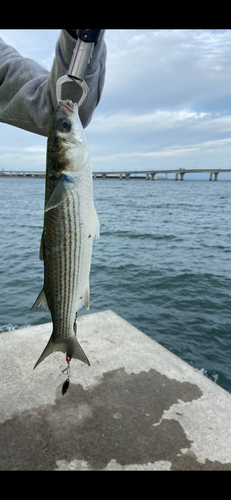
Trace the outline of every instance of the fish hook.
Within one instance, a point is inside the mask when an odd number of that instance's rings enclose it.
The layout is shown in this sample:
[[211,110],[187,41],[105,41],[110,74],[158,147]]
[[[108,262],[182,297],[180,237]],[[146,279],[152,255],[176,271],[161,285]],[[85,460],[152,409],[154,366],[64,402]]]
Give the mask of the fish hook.
[[71,357],[70,359],[67,353],[66,354],[66,358],[67,366],[63,372],[63,374],[65,370],[68,376],[66,380],[64,382],[62,388],[62,395],[64,395],[67,391],[69,387],[70,383],[70,365]]

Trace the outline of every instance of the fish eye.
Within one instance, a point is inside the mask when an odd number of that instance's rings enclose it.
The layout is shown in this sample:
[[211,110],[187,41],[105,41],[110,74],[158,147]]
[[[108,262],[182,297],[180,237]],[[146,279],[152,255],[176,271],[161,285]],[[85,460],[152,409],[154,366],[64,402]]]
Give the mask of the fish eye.
[[69,120],[67,118],[61,117],[57,120],[57,130],[61,132],[66,133],[70,132],[71,128],[71,124]]

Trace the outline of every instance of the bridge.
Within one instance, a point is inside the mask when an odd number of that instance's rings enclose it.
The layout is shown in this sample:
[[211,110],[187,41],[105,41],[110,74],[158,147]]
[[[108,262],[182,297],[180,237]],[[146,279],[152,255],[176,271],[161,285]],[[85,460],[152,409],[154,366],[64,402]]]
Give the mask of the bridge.
[[152,170],[130,171],[119,171],[97,172],[93,172],[93,179],[100,178],[104,179],[109,178],[114,178],[116,177],[122,180],[124,178],[128,180],[133,177],[140,178],[144,178],[147,180],[155,180],[155,176],[159,174],[165,174],[165,178],[168,179],[168,174],[175,174],[175,180],[181,179],[179,180],[184,181],[184,175],[187,173],[209,173],[209,180],[212,181],[214,175],[214,180],[217,181],[218,175],[221,172],[231,172],[231,169],[187,169],[183,169],[179,168],[181,169],[177,169],[157,170],[158,169]]
[[[224,172],[231,172],[231,169],[227,168],[212,169],[188,169],[178,168],[180,169],[154,170],[145,170],[135,171],[137,170],[129,171],[122,170],[118,171],[111,171],[93,172],[92,175],[94,179],[100,178],[105,180],[107,178],[117,178],[121,180],[124,179],[129,180],[129,178],[134,178],[150,180],[154,180],[158,174],[165,174],[165,178],[168,179],[168,174],[175,174],[175,180],[179,179],[183,182],[185,174],[190,173],[209,173],[209,180],[212,181],[212,180],[217,181],[219,173]],[[34,171],[12,170],[2,170],[0,173],[0,177],[14,177],[41,178],[45,178],[45,171]]]

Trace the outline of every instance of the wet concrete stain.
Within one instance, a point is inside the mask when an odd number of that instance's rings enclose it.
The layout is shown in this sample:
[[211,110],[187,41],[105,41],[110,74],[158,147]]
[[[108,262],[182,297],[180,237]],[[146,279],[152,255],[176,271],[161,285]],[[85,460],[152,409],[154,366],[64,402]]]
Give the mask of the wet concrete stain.
[[[221,468],[231,470],[231,464],[225,465],[208,461],[204,464],[199,464],[190,450],[191,442],[187,439],[184,430],[176,420],[161,419],[164,411],[180,400],[187,402],[200,398],[203,392],[197,386],[188,382],[180,382],[170,379],[153,369],[145,372],[127,374],[124,368],[105,373],[96,384],[85,390],[80,384],[71,384],[66,396],[61,396],[61,384],[58,389],[55,404],[44,406],[17,414],[0,425],[0,470],[53,470],[57,468],[57,461],[64,460],[70,462],[76,459],[87,461],[91,470],[101,470],[113,459],[123,466],[130,464],[142,464],[164,460],[171,461],[173,470],[211,470]],[[190,451],[182,456],[180,451],[183,448]]]

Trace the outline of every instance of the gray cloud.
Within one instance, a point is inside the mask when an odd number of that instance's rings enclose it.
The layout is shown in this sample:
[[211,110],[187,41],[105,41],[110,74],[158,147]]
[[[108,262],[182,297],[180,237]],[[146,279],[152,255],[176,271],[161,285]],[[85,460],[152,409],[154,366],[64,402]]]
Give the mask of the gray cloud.
[[[218,97],[224,102],[224,95],[230,95],[231,61],[231,43],[230,30],[146,30],[142,30],[138,36],[134,30],[124,30],[116,35],[112,32],[108,33],[108,76],[105,89],[105,106],[110,101],[111,109],[115,103],[117,108],[130,109],[157,109],[195,106],[206,108],[206,103],[211,110],[211,100]],[[116,37],[116,43],[112,43]]]

